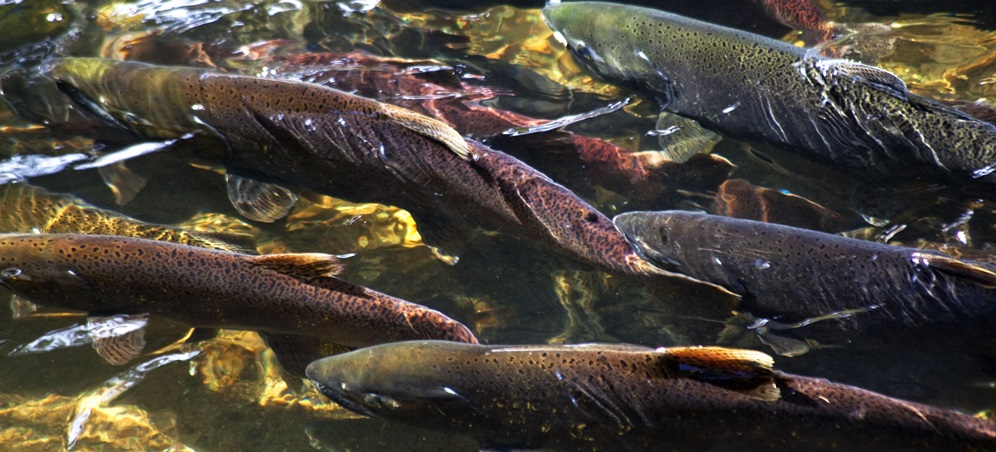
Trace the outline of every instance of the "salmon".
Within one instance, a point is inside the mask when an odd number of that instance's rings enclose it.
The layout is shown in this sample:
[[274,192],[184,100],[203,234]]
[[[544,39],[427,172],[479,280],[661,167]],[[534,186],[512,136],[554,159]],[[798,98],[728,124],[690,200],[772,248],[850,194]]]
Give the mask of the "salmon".
[[[269,341],[284,342],[298,340],[306,344],[315,344],[315,339],[349,348],[409,339],[440,339],[474,343],[478,340],[465,326],[437,311],[332,277],[341,267],[336,257],[320,254],[283,254],[255,256],[144,239],[112,236],[69,234],[2,234],[0,238],[0,285],[17,295],[41,305],[87,312],[92,315],[127,314],[152,314],[194,327],[243,329],[261,332]],[[300,375],[304,362],[298,369],[284,369]],[[140,351],[141,346],[126,346],[128,350]],[[324,348],[312,346],[316,353]]]
[[775,371],[771,357],[757,351],[709,347],[650,348],[616,344],[554,345],[471,345],[437,341],[413,341],[380,345],[318,360],[307,367],[306,374],[323,394],[348,409],[371,417],[472,436],[484,447],[566,450],[894,450],[956,449],[961,450],[990,450],[996,446],[996,423],[957,412],[891,398],[867,390],[810,377]]

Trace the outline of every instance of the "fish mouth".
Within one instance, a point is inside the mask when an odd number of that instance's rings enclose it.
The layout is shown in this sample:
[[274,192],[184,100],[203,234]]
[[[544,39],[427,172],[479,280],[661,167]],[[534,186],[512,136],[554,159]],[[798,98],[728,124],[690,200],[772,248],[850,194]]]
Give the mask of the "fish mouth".
[[349,410],[372,418],[383,419],[382,417],[365,406],[357,403],[347,398],[339,392],[331,389],[331,387],[312,379],[312,382],[318,391],[335,403]]

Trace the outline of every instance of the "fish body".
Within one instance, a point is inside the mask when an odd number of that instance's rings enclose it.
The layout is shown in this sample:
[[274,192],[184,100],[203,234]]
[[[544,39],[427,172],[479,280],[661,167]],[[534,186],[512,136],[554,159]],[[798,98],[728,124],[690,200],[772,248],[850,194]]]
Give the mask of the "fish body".
[[464,140],[445,124],[406,110],[314,84],[225,74],[190,68],[160,67],[140,63],[78,58],[69,58],[50,62],[44,72],[75,100],[77,109],[89,109],[106,122],[116,123],[143,139],[177,139],[191,134],[216,139],[216,146],[204,146],[198,157],[222,162],[230,172],[281,184],[305,188],[357,202],[377,202],[398,206],[412,213],[426,242],[446,249],[470,228],[476,226],[533,239],[583,264],[623,273],[645,273],[649,267],[639,259],[606,217],[577,196],[519,160],[471,140]]
[[23,233],[38,232],[43,234],[74,233],[109,235],[143,238],[199,247],[251,254],[257,253],[253,237],[243,234],[197,231],[164,225],[148,223],[119,213],[94,206],[72,195],[52,193],[42,188],[22,183],[11,183],[0,186],[0,233],[19,232]]
[[365,415],[436,429],[470,434],[486,447],[537,447],[556,449],[700,450],[705,449],[770,450],[778,448],[805,448],[809,450],[848,450],[952,448],[962,450],[985,450],[996,446],[996,424],[967,415],[887,397],[876,393],[815,378],[785,374],[772,370],[770,357],[759,352],[712,347],[655,349],[615,344],[509,346],[456,344],[437,341],[415,341],[381,345],[315,361],[305,371],[321,392],[347,408]]
[[744,308],[756,315],[774,316],[787,321],[802,320],[846,312],[863,312],[863,318],[890,319],[912,327],[930,322],[996,315],[996,268],[982,263],[960,260],[925,250],[887,245],[782,225],[683,211],[657,212],[631,212],[619,215],[614,220],[617,227],[647,260],[667,270],[717,284],[743,296]]
[[84,311],[93,314],[154,314],[192,326],[245,329],[280,335],[316,337],[350,348],[406,339],[442,339],[476,343],[476,338],[465,326],[437,311],[328,276],[337,264],[325,255],[297,254],[253,256],[143,239],[111,236],[67,234],[2,234],[0,238],[0,284],[17,295],[42,305]]
[[543,16],[579,62],[606,80],[631,85],[656,97],[665,110],[697,120],[704,126],[734,138],[758,140],[802,151],[879,178],[917,174],[940,174],[964,180],[978,179],[996,183],[996,127],[909,92],[902,81],[883,69],[848,61],[820,57],[816,52],[776,40],[651,9],[598,2],[575,2],[546,6]]

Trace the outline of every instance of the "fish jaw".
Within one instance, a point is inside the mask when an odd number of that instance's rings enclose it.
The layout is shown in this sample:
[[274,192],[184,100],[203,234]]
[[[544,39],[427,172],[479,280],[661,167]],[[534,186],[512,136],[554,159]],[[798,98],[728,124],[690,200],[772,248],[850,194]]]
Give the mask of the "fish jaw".
[[616,216],[613,220],[614,226],[628,241],[639,256],[665,271],[680,273],[681,264],[668,250],[669,223],[668,217],[661,212],[628,212]]

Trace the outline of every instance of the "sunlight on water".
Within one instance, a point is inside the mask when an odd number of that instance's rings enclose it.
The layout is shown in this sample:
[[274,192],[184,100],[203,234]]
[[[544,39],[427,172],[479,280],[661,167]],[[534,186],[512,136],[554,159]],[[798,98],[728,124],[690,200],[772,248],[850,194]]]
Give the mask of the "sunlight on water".
[[[434,116],[454,130],[519,158],[608,215],[637,210],[683,209],[785,224],[925,250],[991,265],[996,259],[996,202],[990,186],[942,184],[912,176],[885,187],[855,173],[760,142],[739,142],[710,131],[708,122],[745,113],[750,96],[731,97],[703,125],[660,114],[660,102],[629,86],[615,86],[582,67],[548,27],[536,1],[527,8],[492,2],[460,8],[450,1],[191,0],[116,2],[0,1],[0,28],[10,37],[0,44],[0,92],[8,101],[0,109],[0,232],[121,234],[248,254],[323,253],[341,258],[343,280],[434,308],[467,325],[483,344],[622,342],[651,346],[720,345],[760,350],[777,355],[775,369],[853,384],[901,398],[971,412],[994,409],[992,318],[961,326],[928,326],[911,333],[904,325],[877,324],[870,330],[836,328],[861,323],[883,305],[868,305],[805,317],[753,312],[712,288],[686,288],[681,281],[656,285],[567,263],[532,236],[567,234],[523,207],[533,193],[488,179],[512,207],[502,226],[526,224],[522,238],[460,216],[419,216],[382,200],[426,188],[425,206],[444,206],[456,196],[450,187],[398,174],[379,199],[346,201],[290,184],[278,188],[294,201],[287,216],[269,224],[244,218],[230,203],[225,178],[260,176],[253,168],[226,169],[211,157],[233,151],[204,118],[213,113],[205,101],[176,114],[198,127],[177,140],[129,142],[152,121],[132,111],[124,123],[98,126],[84,121],[81,106],[67,104],[66,87],[31,79],[38,62],[47,56],[98,56],[322,84]],[[37,306],[18,297],[10,301],[13,316],[0,316],[0,448],[16,450],[389,450],[411,446],[437,450],[477,450],[464,438],[385,424],[359,416],[329,401],[300,376],[283,371],[278,338],[248,331],[176,324],[142,313],[89,323],[78,313]],[[996,35],[986,10],[940,12],[913,6],[890,15],[844,2],[816,1],[839,34],[810,51],[878,66],[898,76],[912,93],[930,97],[984,121],[996,121]],[[141,329],[148,344],[127,364],[113,366],[92,349]],[[782,27],[756,1],[753,5],[749,19],[773,36],[801,46],[811,35]],[[771,251],[749,262],[762,275],[777,271],[782,256]],[[257,115],[246,115],[247,130],[293,135]],[[300,121],[300,131],[334,134],[327,121]],[[41,125],[14,115],[16,109],[67,122]],[[387,163],[397,150],[374,146],[381,136],[370,133],[370,150]],[[715,21],[714,4],[676,2]],[[104,87],[125,99],[143,88],[143,84]],[[981,162],[970,176],[992,178],[996,162]],[[0,279],[20,276],[20,268],[0,259]],[[595,222],[580,209],[567,231]],[[343,351],[332,343],[310,344],[322,355]],[[157,120],[175,113],[165,104],[151,106]],[[465,204],[487,210],[486,198],[468,197]],[[954,265],[944,269],[959,276],[979,270]],[[784,281],[784,291],[798,291],[798,281]],[[521,186],[537,182],[517,172]],[[245,104],[258,92],[239,93]],[[922,265],[936,257],[924,250]],[[305,162],[293,171],[313,171]],[[899,121],[881,127],[900,130]],[[731,263],[713,256],[715,266]],[[448,396],[463,397],[447,386]]]

